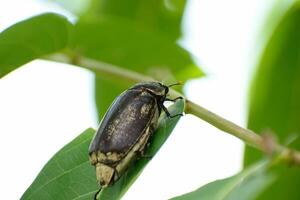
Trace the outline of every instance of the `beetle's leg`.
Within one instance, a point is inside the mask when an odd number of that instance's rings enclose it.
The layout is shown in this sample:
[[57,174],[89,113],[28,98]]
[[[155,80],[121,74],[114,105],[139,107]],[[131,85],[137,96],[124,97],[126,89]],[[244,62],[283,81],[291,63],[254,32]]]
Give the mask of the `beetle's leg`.
[[153,122],[152,125],[151,123],[149,127],[148,127],[150,134],[148,137],[150,137],[147,140],[148,142],[144,144],[143,145],[139,150],[135,151],[135,154],[136,152],[138,158],[149,159],[149,160],[153,158],[153,155],[147,154],[145,154],[145,151],[149,148],[150,144],[150,141],[149,141],[151,137],[152,136],[155,129],[154,126]]
[[170,101],[175,102],[180,99],[182,99],[184,98],[180,96],[178,97],[177,97],[174,99],[165,98],[165,101]]
[[180,116],[180,117],[184,115],[181,113],[174,115],[168,117],[170,118],[174,118]]
[[171,116],[171,115],[167,109],[163,104],[164,103],[160,103],[159,105],[163,110],[166,114],[168,118],[169,117]]
[[138,158],[151,159],[153,158],[153,156],[148,154],[145,154],[145,149],[147,149],[150,145],[150,143],[147,143],[145,147],[141,150],[138,150],[134,152],[136,153]]
[[181,113],[173,115],[170,114],[166,107],[162,104],[160,105],[164,112],[166,113],[167,117],[172,118],[174,118],[178,116],[183,116],[183,114]]
[[120,175],[119,177],[119,173],[116,168],[117,167],[113,167],[114,171],[113,179],[115,180],[119,179]]
[[100,192],[101,192],[102,188],[101,186],[97,192],[96,192],[94,196],[94,200],[97,200],[97,197]]

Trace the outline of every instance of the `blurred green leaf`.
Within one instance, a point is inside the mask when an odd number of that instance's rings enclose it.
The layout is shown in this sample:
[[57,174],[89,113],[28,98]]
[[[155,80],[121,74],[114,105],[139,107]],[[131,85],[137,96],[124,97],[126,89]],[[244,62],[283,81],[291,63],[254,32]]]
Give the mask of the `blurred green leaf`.
[[94,167],[90,165],[88,157],[88,147],[95,131],[92,129],[88,129],[55,154],[48,162],[31,185],[23,195],[21,199],[40,200],[54,199],[58,200],[79,199],[77,200],[92,199],[98,188],[95,178],[95,172]]
[[34,59],[38,58],[42,56],[62,49],[66,47],[69,39],[69,32],[72,25],[69,22],[66,18],[60,15],[49,13],[45,14],[39,15],[20,22],[12,26],[0,33],[0,78],[24,64]]
[[174,200],[199,200],[197,199],[206,200],[253,200],[266,188],[275,180],[275,176],[267,170],[267,162],[260,162],[235,175],[225,179],[219,180],[209,183],[198,189],[192,192],[171,199]]
[[[295,1],[295,3],[283,14],[281,19],[270,38],[266,46],[260,61],[257,73],[251,87],[250,104],[248,128],[260,133],[268,129],[273,131],[282,143],[291,135],[300,135],[300,44],[300,6],[299,1]],[[300,171],[296,169],[291,169],[285,171],[275,184],[263,193],[259,199],[267,200],[265,199],[279,200],[287,198],[293,200],[300,199],[300,194],[297,186],[300,186]],[[245,154],[245,164],[246,166],[264,157],[259,151],[247,147]],[[293,148],[300,149],[300,141],[298,138],[292,145]]]
[[125,1],[121,0],[92,0],[92,4],[85,14],[86,17],[92,17],[97,19],[112,16],[131,21],[135,24],[140,26],[145,27],[151,31],[160,32],[166,35],[174,41],[175,41],[180,37],[181,33],[181,23],[184,10],[186,4],[186,0],[149,0],[145,1],[135,0],[129,0]]
[[[142,172],[145,167],[150,160],[151,159],[146,159],[140,158],[142,159],[137,160],[135,164],[130,168],[129,168],[128,172],[123,175],[113,186],[103,189],[100,194],[100,200],[102,199],[109,200],[113,200],[120,199],[134,182]],[[180,118],[181,117],[171,118],[171,119],[166,116],[163,112],[159,119],[159,124],[158,128],[155,132],[151,140],[151,144],[144,154],[149,155],[155,155],[163,144],[167,139],[176,125]],[[180,100],[175,103],[171,106],[168,109],[172,115],[184,112],[184,101]]]
[[49,0],[47,1],[55,2],[61,6],[65,9],[69,11],[78,16],[84,13],[89,7],[91,3],[91,0]]
[[129,20],[133,22],[138,25],[146,27],[152,31],[160,31],[165,34],[166,34],[175,41],[179,38],[181,34],[181,30],[180,26],[185,7],[187,0],[149,0],[145,1],[135,0],[128,0],[126,1],[120,0],[56,0],[50,0],[58,3],[66,9],[76,14],[82,18],[90,18],[99,19],[108,17],[113,16]]
[[137,26],[130,21],[118,19],[108,18],[108,19],[80,21],[75,27],[74,46],[75,51],[80,55],[85,55],[92,58],[100,60],[104,62],[110,63],[133,70],[141,72],[146,72],[145,68],[148,68],[148,73],[157,73],[156,77],[162,73],[165,75],[179,74],[187,71],[184,67],[191,68],[191,71],[196,72],[193,77],[202,75],[201,71],[194,66],[192,66],[193,62],[188,52],[176,44],[171,40],[169,38],[154,32],[149,31],[147,28]]
[[[78,199],[92,199],[98,188],[96,180],[95,171],[94,167],[90,165],[88,157],[88,148],[91,140],[95,132],[93,129],[88,129],[54,155],[48,162],[31,185],[23,195],[21,199],[40,200],[54,199],[59,200]],[[136,179],[150,160],[151,159],[140,159],[134,164],[122,178],[111,187],[102,190],[101,195],[101,199],[109,200],[121,198]],[[172,131],[179,119],[179,117],[170,119],[164,114],[162,114],[159,119],[159,126],[153,136],[149,147],[146,152],[147,155],[155,155],[155,154],[163,144]],[[184,101],[178,101],[168,108],[171,114],[183,113],[184,108]]]

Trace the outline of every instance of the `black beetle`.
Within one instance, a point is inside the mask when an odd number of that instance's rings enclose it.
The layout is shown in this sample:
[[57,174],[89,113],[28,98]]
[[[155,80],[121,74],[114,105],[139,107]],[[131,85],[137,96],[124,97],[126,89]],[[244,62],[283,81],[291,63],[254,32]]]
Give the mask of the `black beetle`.
[[112,184],[119,179],[121,175],[125,172],[133,161],[142,156],[152,134],[157,127],[159,115],[160,115],[162,109],[168,117],[172,117],[181,116],[182,114],[171,116],[166,107],[163,105],[164,101],[175,101],[178,99],[182,99],[182,97],[178,97],[174,99],[169,99],[166,97],[169,91],[169,87],[177,84],[167,86],[157,82],[149,82],[145,83],[140,83],[135,85],[118,96],[109,108],[101,122],[96,134],[91,142],[89,150],[90,163],[96,167],[96,174],[97,180],[101,187],[106,187]]

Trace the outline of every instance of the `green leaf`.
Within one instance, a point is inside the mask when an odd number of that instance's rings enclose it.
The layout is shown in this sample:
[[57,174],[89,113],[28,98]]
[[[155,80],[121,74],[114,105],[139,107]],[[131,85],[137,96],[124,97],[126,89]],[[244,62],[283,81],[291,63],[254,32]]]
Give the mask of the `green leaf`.
[[190,193],[185,194],[171,199],[175,200],[199,200],[197,199],[206,200],[241,200],[239,199],[248,200],[253,200],[266,188],[275,180],[275,176],[267,171],[267,166],[266,162],[260,162],[256,164],[243,171],[238,174],[228,178],[220,180],[215,181],[205,185],[202,187]]
[[65,48],[68,43],[71,24],[66,18],[60,15],[49,13],[36,16],[20,22],[12,26],[0,33],[0,78],[24,64],[34,59],[38,58],[42,56]]
[[[144,158],[137,160],[135,164],[129,170],[111,187],[106,188],[101,191],[100,196],[100,200],[102,199],[109,200],[113,200],[120,199],[134,182],[142,172],[145,167],[150,160]],[[152,138],[150,144],[151,144],[144,154],[149,155],[155,155],[163,144],[167,139],[176,125],[180,118],[181,117],[172,118],[168,118],[163,112],[159,119],[159,125]],[[180,100],[168,108],[172,116],[173,114],[183,113],[184,109],[184,101]]]
[[167,35],[175,41],[180,37],[181,33],[181,27],[182,17],[186,4],[187,0],[146,0],[148,1],[129,0],[125,1],[121,0],[75,0],[77,1],[69,0],[50,0],[58,3],[66,9],[76,14],[82,18],[93,18],[97,19],[109,16],[115,16],[132,21],[136,24],[146,27],[152,31],[159,31]]
[[[162,79],[164,75],[170,75],[180,73],[187,70],[181,67],[194,67],[196,66],[191,66],[193,63],[192,59],[187,51],[182,48],[167,37],[158,33],[151,32],[146,28],[137,26],[130,21],[110,18],[98,20],[90,20],[80,21],[75,28],[74,49],[79,55],[83,55],[109,63],[112,63],[116,65],[140,72],[151,71],[160,75],[159,73],[164,73],[161,77]],[[202,75],[199,69],[194,69],[199,73],[194,76],[198,76]]]
[[88,129],[55,154],[48,162],[31,185],[23,195],[21,199],[40,200],[54,199],[58,200],[62,199],[66,200],[71,199],[83,200],[84,199],[92,199],[98,188],[95,177],[94,167],[90,165],[88,157],[88,147],[95,131],[92,129]]
[[[271,130],[278,137],[279,141],[283,143],[292,135],[300,136],[300,125],[299,121],[300,117],[300,22],[300,5],[299,1],[295,1],[295,3],[287,9],[284,9],[285,13],[281,13],[282,17],[268,41],[260,61],[258,69],[251,87],[249,117],[248,127],[256,132],[260,133],[266,130]],[[259,198],[265,200],[267,199],[278,200],[287,198],[293,200],[300,199],[300,194],[297,185],[300,185],[300,171],[292,168],[283,173],[273,186],[264,192]],[[247,147],[245,153],[245,165],[247,166],[265,156],[258,151]],[[296,149],[300,150],[300,140],[298,139],[290,146]]]
[[91,3],[91,0],[58,0],[48,0],[55,2],[67,10],[68,10],[74,14],[79,15],[83,14],[89,7]]
[[[109,63],[142,73],[147,74],[159,80],[164,80],[170,82],[177,82],[177,80],[186,81],[189,79],[199,77],[204,74],[197,68],[188,52],[182,48],[171,39],[157,32],[151,32],[146,27],[138,26],[131,21],[118,18],[114,18],[110,17],[99,20],[92,19],[80,21],[75,27],[75,34],[73,40],[73,49],[80,55],[84,55],[94,59]],[[97,106],[101,116],[103,116],[111,101],[122,91],[126,89],[129,85],[124,84],[106,77],[97,77],[96,82],[96,98]]]
[[186,0],[149,0],[145,1],[133,0],[129,0],[125,1],[121,0],[92,0],[91,6],[84,15],[84,17],[92,17],[97,19],[109,16],[112,16],[131,21],[135,24],[145,27],[152,32],[160,32],[166,35],[174,41],[176,41],[181,35],[181,26],[182,18],[186,4]]
[[[95,132],[93,129],[88,129],[55,154],[48,162],[31,185],[23,195],[21,199],[40,200],[40,199],[47,200],[53,199],[57,200],[64,199],[62,200],[74,199],[79,200],[88,199],[92,199],[98,188],[96,180],[95,171],[94,167],[90,165],[88,157],[88,148],[91,140]],[[148,159],[139,159],[135,163],[121,179],[111,187],[103,190],[100,195],[102,199],[108,200],[121,198],[142,171],[143,169],[150,160]],[[163,144],[172,131],[179,119],[178,117],[170,119],[164,114],[162,114],[159,119],[159,126],[152,137],[150,145],[146,152],[147,155],[155,155],[155,154]],[[183,101],[178,101],[168,108],[171,114],[183,113],[184,105]]]

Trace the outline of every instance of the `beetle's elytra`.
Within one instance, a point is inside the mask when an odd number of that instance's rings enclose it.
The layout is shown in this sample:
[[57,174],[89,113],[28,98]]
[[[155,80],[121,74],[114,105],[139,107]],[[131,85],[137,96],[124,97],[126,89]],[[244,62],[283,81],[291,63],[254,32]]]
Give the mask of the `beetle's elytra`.
[[102,187],[107,187],[117,181],[135,159],[142,155],[143,155],[145,149],[153,132],[157,127],[159,115],[160,115],[162,109],[170,117],[175,117],[183,114],[171,116],[166,107],[163,105],[164,101],[174,101],[183,97],[181,97],[171,100],[166,97],[170,87],[157,82],[151,82],[147,83],[140,83],[135,85],[118,96],[109,108],[101,122],[99,128],[90,145],[89,149],[90,163],[96,167],[96,174],[97,180]]

